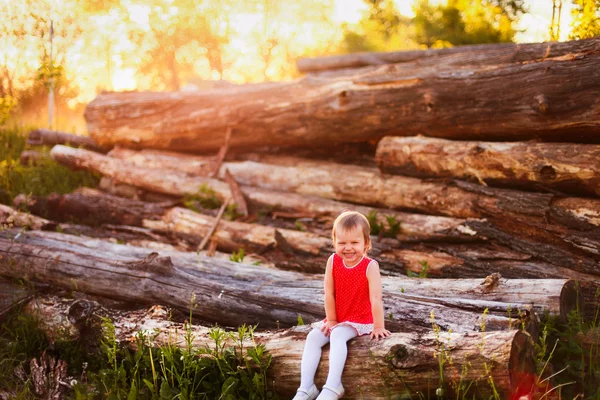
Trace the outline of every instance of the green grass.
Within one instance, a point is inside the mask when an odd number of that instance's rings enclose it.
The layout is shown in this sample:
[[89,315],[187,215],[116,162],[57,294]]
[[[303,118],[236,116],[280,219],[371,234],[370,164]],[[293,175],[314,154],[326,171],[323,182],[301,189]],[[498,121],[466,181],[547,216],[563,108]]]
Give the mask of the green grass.
[[138,334],[134,348],[117,343],[115,329],[110,320],[105,319],[97,326],[99,342],[82,344],[78,341],[50,341],[39,327],[39,320],[17,309],[0,327],[0,390],[13,393],[14,398],[34,399],[32,382],[28,379],[18,378],[13,371],[18,368],[22,368],[26,376],[30,378],[29,361],[34,358],[39,359],[43,354],[67,362],[69,381],[73,385],[65,397],[78,400],[97,399],[222,399],[226,400],[243,399],[277,399],[278,395],[272,390],[267,380],[267,372],[272,358],[261,345],[256,345],[253,339],[254,328],[243,325],[233,332],[227,332],[217,327],[211,329],[209,335],[213,345],[195,348],[192,344],[194,339],[188,324],[185,330],[185,346],[181,348],[170,345],[155,347],[150,345],[154,337]]
[[72,171],[52,160],[48,154],[50,150],[46,147],[35,149],[47,155],[35,165],[21,165],[19,160],[21,152],[30,148],[26,143],[27,137],[26,131],[18,128],[0,129],[0,203],[11,205],[15,196],[22,194],[46,196],[53,192],[60,194],[69,193],[81,186],[96,187],[99,181],[99,176],[88,171]]

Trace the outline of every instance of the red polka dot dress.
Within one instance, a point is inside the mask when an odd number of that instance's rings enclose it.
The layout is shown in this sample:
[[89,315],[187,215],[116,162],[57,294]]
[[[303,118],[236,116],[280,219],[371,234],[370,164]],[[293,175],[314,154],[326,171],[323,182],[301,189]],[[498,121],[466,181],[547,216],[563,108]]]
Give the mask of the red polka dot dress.
[[[357,331],[359,336],[371,333],[374,327],[373,322],[372,310],[369,293],[369,284],[367,276],[367,269],[372,259],[364,256],[358,264],[350,268],[346,267],[343,259],[334,253],[333,258],[332,274],[333,276],[335,295],[335,307],[338,324],[331,329],[341,325],[348,325],[353,327]],[[317,328],[321,328],[326,320],[313,324]]]

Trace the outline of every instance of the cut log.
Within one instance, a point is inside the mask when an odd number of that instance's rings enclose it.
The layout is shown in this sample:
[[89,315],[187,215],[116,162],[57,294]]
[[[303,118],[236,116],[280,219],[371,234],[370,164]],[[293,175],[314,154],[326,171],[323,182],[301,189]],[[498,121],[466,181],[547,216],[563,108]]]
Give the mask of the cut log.
[[[204,185],[213,189],[218,196],[224,199],[231,195],[229,187],[220,181],[179,174],[174,171],[196,175],[203,158],[190,156],[178,158],[178,155],[143,151],[138,153],[122,149],[112,149],[111,156],[120,158],[107,157],[88,151],[60,146],[55,146],[51,153],[58,162],[73,168],[85,168],[109,176],[114,180],[150,191],[175,196],[195,193]],[[315,196],[307,196],[262,189],[243,185],[241,189],[250,206],[257,210],[273,211],[278,210],[294,212],[308,212],[329,217],[331,221],[346,209],[353,209],[366,215],[373,214],[379,224],[387,224],[386,217],[402,222],[397,237],[401,241],[465,241],[482,240],[476,233],[464,226],[464,219],[447,217],[414,214],[374,208],[336,201]],[[147,198],[130,186],[124,189],[139,197]],[[331,222],[324,228],[331,229]],[[232,163],[225,163],[225,169]],[[122,189],[118,195],[125,195]],[[108,181],[104,177],[100,183]],[[150,165],[151,169],[143,168]]]
[[21,153],[19,161],[21,165],[37,165],[51,158],[47,153],[42,152],[35,150],[26,150]]
[[[281,204],[294,203],[301,207],[307,204],[306,199],[283,196],[273,191],[278,190],[358,203],[376,205],[460,217],[487,217],[492,224],[477,220],[467,224],[463,223],[450,230],[459,231],[462,237],[478,238],[485,237],[480,231],[464,225],[488,226],[497,230],[496,225],[511,234],[512,241],[521,236],[516,242],[541,242],[546,249],[543,259],[551,263],[589,273],[600,274],[596,259],[600,259],[600,201],[575,198],[562,199],[550,194],[525,192],[505,189],[489,188],[461,181],[449,183],[428,182],[415,178],[383,175],[376,169],[288,158],[276,158],[279,165],[249,161],[225,163],[223,167],[229,170],[238,182],[263,188],[242,188],[250,203],[262,200],[272,205],[276,199]],[[206,178],[154,172],[85,150],[57,146],[50,152],[56,160],[71,167],[88,168],[102,174],[109,174],[116,179],[151,190],[180,195],[197,192],[201,187],[209,186],[221,199],[231,195],[229,187],[222,182]],[[429,224],[422,227],[421,232],[435,238],[440,232],[430,228],[432,220],[428,217],[423,217]],[[555,252],[547,249],[554,249],[561,254],[561,262],[552,261]],[[534,255],[539,253],[540,247],[532,249]],[[398,220],[403,221],[401,216],[392,214]],[[333,205],[331,211],[341,211]],[[564,262],[576,260],[576,265]],[[404,240],[401,233],[398,238]]]
[[100,180],[97,188],[104,192],[120,197],[151,202],[164,202],[181,200],[181,196],[177,196],[143,190],[137,187],[116,181],[109,177],[103,176]]
[[[260,323],[261,327],[290,326],[296,325],[298,314],[308,323],[323,318],[322,294],[322,275],[314,276],[201,257],[194,253],[161,251],[164,257],[154,253],[148,254],[148,249],[120,245],[93,239],[49,232],[24,232],[16,238],[15,230],[0,231],[0,275],[13,278],[22,278],[104,297],[147,304],[166,304],[187,312],[191,309],[199,318],[229,326]],[[487,330],[507,329],[515,324],[514,310],[546,307],[538,302],[524,304],[527,291],[518,299],[501,307],[491,296],[489,302],[479,291],[473,292],[483,307],[476,311],[473,300],[467,310],[435,302],[415,300],[402,293],[384,290],[386,326],[395,331],[424,331],[431,327],[430,315],[434,313],[436,322],[442,329],[456,332],[477,331],[484,324]],[[493,301],[496,305],[486,317],[483,312]],[[430,280],[431,284],[445,287],[443,280]],[[475,280],[473,286],[478,287],[482,280]],[[446,297],[446,304],[454,303],[450,297]],[[552,296],[557,302],[561,296]]]
[[[218,249],[227,252],[236,252],[240,249],[250,252],[261,254],[281,268],[297,270],[308,273],[322,273],[328,256],[332,253],[331,240],[325,237],[310,233],[232,221],[221,220],[216,230],[212,236],[216,241]],[[210,233],[216,222],[215,218],[178,207],[175,207],[167,212],[161,221],[144,220],[144,227],[160,232],[181,234],[185,237],[195,237],[198,243]],[[281,241],[277,241],[277,232],[281,237],[288,247],[281,250]],[[266,254],[274,250],[278,250],[276,254],[270,256]]]
[[143,220],[159,219],[166,212],[168,208],[174,206],[175,202],[163,203],[151,203],[123,198],[104,193],[95,189],[83,187],[69,194],[52,194],[46,197],[19,195],[13,201],[15,207],[27,210],[37,215],[46,217],[55,221],[63,222],[74,221],[85,224],[91,225],[112,224],[141,226]]
[[91,137],[73,134],[64,132],[45,129],[37,129],[29,132],[27,144],[36,146],[37,145],[44,145],[53,146],[58,144],[63,145],[70,145],[76,147],[81,147],[90,150],[103,153],[107,152],[109,150],[97,144]]
[[[473,381],[468,395],[488,397],[493,393],[488,376],[493,380],[495,388],[503,398],[526,395],[532,387],[535,370],[533,341],[525,332],[514,330],[509,331],[459,334],[442,332],[438,334],[432,332],[422,335],[411,333],[394,333],[384,340],[371,341],[366,336],[349,341],[348,359],[345,366],[343,378],[347,398],[385,399],[397,395],[416,395],[433,396],[438,382],[442,381],[448,395],[457,384]],[[51,334],[57,331],[73,332],[76,337],[80,326],[96,326],[100,317],[110,318],[115,327],[116,339],[122,343],[134,343],[138,332],[153,332],[153,345],[160,346],[170,345],[184,348],[187,342],[184,334],[191,333],[193,348],[214,348],[214,342],[209,336],[210,328],[198,325],[184,325],[170,320],[168,310],[160,307],[153,307],[148,310],[108,312],[93,302],[81,300],[75,301],[49,297],[29,303],[27,310],[37,316],[41,316],[45,330]],[[274,382],[274,388],[279,395],[292,396],[299,384],[301,359],[306,335],[310,328],[305,326],[274,332],[254,332],[253,340],[245,339],[242,347],[249,348],[261,344],[273,359],[268,372],[268,382]],[[325,347],[316,377],[316,382],[320,387],[326,380],[329,350]],[[440,377],[439,356],[453,361],[443,363],[443,375]],[[43,321],[61,321],[57,326]],[[233,347],[235,343],[225,343],[227,347]],[[365,370],[373,372],[365,375]]]
[[576,193],[596,196],[600,195],[600,178],[596,173],[600,168],[600,146],[580,144],[515,142],[511,143],[476,142],[454,141],[422,137],[385,137],[379,142],[376,155],[379,168],[385,173],[426,178],[453,178],[468,179],[478,182],[511,187],[520,187],[539,190],[558,190],[568,193]]
[[314,57],[300,58],[297,62],[297,69],[303,73],[311,73],[343,69],[349,69],[389,64],[410,63],[417,65],[445,64],[454,66],[477,65],[492,65],[528,62],[564,56],[574,53],[592,51],[598,48],[600,42],[596,39],[579,40],[564,42],[555,42],[516,44],[512,43],[456,46],[451,48],[389,52],[374,52],[356,53],[323,57]]
[[47,219],[16,210],[3,204],[0,204],[0,225],[2,229],[5,229],[15,227],[23,227],[23,228],[39,230],[45,228],[53,223]]
[[480,140],[517,140],[531,138],[550,140],[600,142],[600,110],[597,99],[597,89],[600,78],[600,50],[595,46],[593,50],[571,53],[567,55],[523,64],[513,64],[455,67],[442,64],[415,71],[410,74],[388,68],[336,78],[307,77],[291,82],[195,92],[114,92],[102,93],[86,106],[85,116],[89,134],[100,145],[108,147],[152,148],[188,152],[215,151],[223,144],[227,128],[231,127],[235,133],[231,138],[230,148],[254,148],[267,146],[302,147],[336,146],[341,143],[374,141],[386,135],[413,136],[425,132],[428,136]]

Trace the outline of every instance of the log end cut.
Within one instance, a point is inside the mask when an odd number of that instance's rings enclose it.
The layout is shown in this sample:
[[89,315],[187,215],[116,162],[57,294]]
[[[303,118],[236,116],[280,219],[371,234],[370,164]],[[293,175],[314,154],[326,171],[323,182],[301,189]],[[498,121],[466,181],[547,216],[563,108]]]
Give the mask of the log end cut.
[[568,314],[574,310],[582,310],[583,302],[583,297],[578,283],[574,280],[569,280],[565,282],[565,283],[561,291],[560,296],[560,317],[563,321],[567,321]]
[[534,343],[530,335],[526,332],[522,331],[518,331],[513,338],[509,362],[509,369],[511,388],[511,398],[520,398],[531,393],[536,377],[535,372]]

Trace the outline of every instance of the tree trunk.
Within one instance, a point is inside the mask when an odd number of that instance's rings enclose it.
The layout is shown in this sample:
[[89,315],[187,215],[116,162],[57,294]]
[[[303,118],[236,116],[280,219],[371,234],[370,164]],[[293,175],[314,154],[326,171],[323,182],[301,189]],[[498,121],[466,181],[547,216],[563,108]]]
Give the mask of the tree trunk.
[[[295,324],[300,314],[307,323],[323,318],[322,294],[322,275],[314,276],[219,260],[200,256],[195,253],[162,251],[163,257],[144,248],[118,245],[104,241],[49,232],[24,232],[15,238],[17,231],[7,230],[0,233],[0,275],[15,278],[22,278],[104,297],[133,302],[166,304],[184,311],[191,311],[204,320],[231,326],[260,323],[261,327],[290,326]],[[537,293],[527,288],[534,281],[524,282],[523,291],[518,298],[503,306],[495,299],[496,287],[492,286],[489,292],[474,289],[480,287],[481,280],[473,280],[473,301],[460,301],[450,296],[439,302],[417,300],[397,291],[384,291],[386,324],[391,330],[423,331],[431,327],[430,315],[434,313],[436,323],[444,330],[459,332],[478,330],[484,324],[487,330],[505,329],[516,324],[514,309],[544,310],[550,303],[527,297],[529,292]],[[443,280],[430,280],[432,286],[447,287]],[[563,280],[555,288],[569,292],[569,287],[562,288],[567,281]],[[553,301],[563,301],[558,293],[552,296]],[[560,310],[560,306],[553,305],[548,311]],[[490,315],[483,315],[484,308],[489,308]],[[391,279],[399,278],[384,278],[384,286]],[[461,309],[468,302],[468,310]],[[574,295],[566,298],[577,299]],[[565,304],[571,308],[575,305]]]
[[379,142],[376,155],[379,168],[386,173],[411,176],[422,178],[454,178],[467,179],[483,183],[540,190],[559,190],[565,192],[596,196],[600,195],[600,179],[595,171],[600,170],[600,146],[568,143],[542,143],[520,142],[506,143],[453,141],[422,137],[385,137]]
[[143,220],[152,220],[159,219],[166,212],[168,208],[174,206],[176,202],[164,203],[151,203],[114,196],[91,188],[82,187],[72,193],[59,195],[54,193],[46,197],[20,195],[15,198],[14,205],[20,209],[24,208],[37,215],[46,217],[56,221],[74,221],[90,225],[112,224],[141,226]]
[[98,145],[91,137],[67,133],[65,132],[42,129],[37,129],[29,132],[27,144],[36,146],[37,145],[44,145],[53,146],[58,144],[63,145],[70,145],[74,147],[79,147],[98,152],[104,153],[109,150]]
[[[211,238],[216,241],[218,249],[228,252],[236,252],[241,249],[245,249],[245,253],[253,252],[265,257],[279,267],[286,269],[292,269],[307,273],[322,273],[328,257],[332,252],[331,239],[311,233],[254,224],[221,220]],[[197,244],[208,234],[215,222],[215,218],[185,209],[177,207],[168,211],[161,221],[144,220],[144,226],[158,232],[166,232],[185,235],[182,237],[194,237]]]
[[[344,369],[343,380],[346,393],[344,398],[386,399],[396,395],[432,395],[441,382],[448,395],[457,384],[474,381],[467,395],[489,397],[492,393],[492,387],[489,383],[489,374],[495,388],[503,398],[526,395],[532,387],[535,372],[533,340],[523,331],[511,330],[501,332],[439,333],[416,334],[407,332],[394,333],[388,338],[374,342],[365,337],[350,340],[348,348],[348,358]],[[209,336],[210,328],[198,325],[184,325],[170,320],[168,310],[158,307],[153,307],[147,311],[106,311],[93,302],[83,300],[73,301],[50,297],[32,301],[27,308],[31,314],[42,317],[42,327],[51,334],[56,331],[71,332],[76,338],[80,326],[98,326],[94,322],[101,317],[109,317],[115,327],[116,339],[122,343],[134,343],[138,332],[153,332],[153,345],[184,347],[187,342],[184,335],[191,334],[194,348],[214,348],[215,343]],[[310,329],[307,325],[273,332],[255,332],[253,341],[246,339],[243,344],[246,349],[261,344],[273,359],[268,372],[268,381],[273,383],[278,394],[289,397],[293,395],[300,382],[300,363],[306,335]],[[329,350],[327,345],[324,349],[315,382],[321,387],[325,380],[328,368]],[[225,347],[232,347],[237,344],[229,342]],[[440,363],[444,371],[440,377]]]
[[[122,150],[118,151],[113,150],[111,154],[124,160],[118,159],[79,149],[73,149],[62,146],[55,146],[50,153],[59,162],[70,167],[88,169],[110,177],[114,180],[150,191],[175,196],[197,193],[203,185],[210,187],[223,200],[231,196],[229,186],[222,182],[214,179],[184,175],[175,171],[190,173],[197,170],[194,166],[201,163],[202,158],[194,159],[190,157],[182,158],[179,162],[176,157],[168,159],[167,155],[161,153],[159,159],[154,157],[147,152],[136,153]],[[279,192],[243,185],[241,189],[249,204],[256,211],[282,211],[312,213],[316,216],[326,216],[332,220],[345,209],[353,209],[366,215],[373,214],[378,223],[386,225],[388,217],[402,222],[397,237],[401,241],[464,241],[483,240],[476,233],[464,227],[464,219],[407,213],[361,206],[337,201],[316,196],[307,196],[286,192]],[[130,188],[131,196],[147,198],[142,194]],[[224,163],[222,170],[233,165],[233,163]],[[146,169],[145,165],[157,166],[157,169]],[[331,228],[331,221],[325,228]],[[162,163],[166,158],[170,161]]]
[[[474,226],[510,232],[508,240],[513,246],[523,243],[540,243],[539,247],[523,246],[546,261],[587,273],[600,274],[596,259],[600,259],[600,201],[577,198],[562,199],[550,194],[525,192],[505,189],[488,188],[460,181],[446,183],[424,181],[416,178],[382,175],[377,169],[288,158],[272,157],[266,159],[270,164],[251,161],[225,163],[222,168],[227,168],[238,182],[251,186],[260,186],[264,189],[242,189],[252,205],[250,190],[261,194],[260,198],[281,201],[284,205],[288,198],[269,191],[294,192],[302,195],[322,197],[362,204],[376,205],[457,217],[487,217],[491,223],[472,219],[456,227],[463,237],[479,238],[484,237]],[[87,168],[129,184],[164,193],[180,195],[197,192],[202,187],[209,186],[222,200],[231,196],[228,184],[207,178],[182,176],[174,173],[166,174],[147,170],[91,152],[56,145],[51,152],[57,161],[75,168]],[[426,226],[421,228],[433,233],[437,228]],[[558,263],[551,261],[558,253],[562,261]],[[575,261],[574,265],[564,264],[564,260]],[[272,164],[273,160],[284,165]],[[542,246],[547,250],[540,253]]]
[[[298,70],[303,73],[310,73],[362,67],[404,63],[411,64],[415,67],[433,65],[451,65],[455,67],[470,65],[494,65],[529,62],[558,57],[566,56],[572,53],[589,52],[598,48],[598,39],[588,39],[563,42],[532,43],[520,44],[509,43],[501,44],[487,44],[458,46],[450,48],[392,52],[374,52],[356,53],[323,57],[301,58],[297,61]],[[352,71],[338,71],[349,73]]]
[[309,77],[290,82],[197,92],[152,92],[102,93],[86,106],[85,116],[90,136],[102,146],[111,147],[118,145],[133,148],[150,148],[189,152],[216,151],[224,142],[227,130],[233,128],[229,148],[254,148],[267,146],[298,147],[336,146],[341,143],[373,141],[391,133],[413,136],[425,132],[428,136],[480,140],[517,140],[531,138],[568,141],[575,137],[580,141],[600,143],[600,110],[597,99],[600,71],[597,66],[600,61],[600,51],[595,49],[529,63],[488,66],[466,66],[457,71],[455,66],[437,65],[407,74],[392,67],[337,78]]

